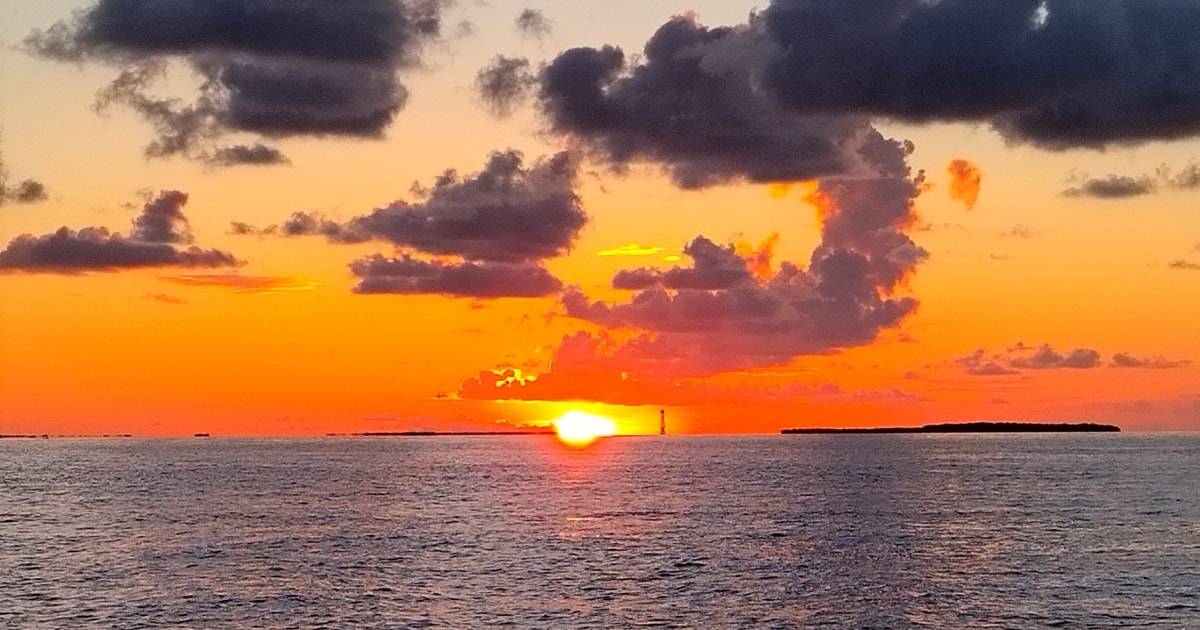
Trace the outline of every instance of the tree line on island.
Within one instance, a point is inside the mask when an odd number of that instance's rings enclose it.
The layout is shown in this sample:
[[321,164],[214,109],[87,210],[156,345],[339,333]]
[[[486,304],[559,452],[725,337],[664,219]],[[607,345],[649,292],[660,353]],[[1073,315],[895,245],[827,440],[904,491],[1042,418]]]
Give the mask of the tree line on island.
[[1119,426],[1094,423],[1042,423],[1020,422],[967,422],[956,423],[931,424],[918,427],[836,428],[787,428],[782,430],[781,434],[880,433],[1041,433],[1064,432],[1121,432]]

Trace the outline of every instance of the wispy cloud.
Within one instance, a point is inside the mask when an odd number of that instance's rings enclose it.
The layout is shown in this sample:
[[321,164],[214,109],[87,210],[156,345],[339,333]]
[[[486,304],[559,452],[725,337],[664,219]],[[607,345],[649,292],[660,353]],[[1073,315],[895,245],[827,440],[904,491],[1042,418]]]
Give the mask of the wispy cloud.
[[1133,176],[1112,174],[1097,178],[1072,174],[1067,180],[1072,186],[1064,190],[1060,194],[1067,197],[1086,197],[1098,199],[1120,199],[1155,194],[1165,190],[1176,190],[1183,191],[1200,189],[1200,163],[1192,162],[1176,172],[1165,164],[1156,169],[1155,174],[1145,174]]
[[240,293],[267,293],[285,291],[310,291],[320,287],[322,283],[298,277],[255,276],[232,273],[219,273],[217,274],[188,274],[160,277],[163,281],[183,286],[228,288]]
[[657,246],[645,246],[634,243],[630,243],[609,249],[600,251],[597,255],[606,257],[617,256],[650,256],[658,254],[665,249]]

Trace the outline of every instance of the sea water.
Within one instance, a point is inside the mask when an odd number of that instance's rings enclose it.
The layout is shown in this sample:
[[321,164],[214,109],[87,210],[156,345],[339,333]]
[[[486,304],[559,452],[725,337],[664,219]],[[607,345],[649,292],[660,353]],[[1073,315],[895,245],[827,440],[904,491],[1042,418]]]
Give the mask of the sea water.
[[1200,434],[1124,434],[832,435],[731,437],[652,436],[605,439],[586,449],[568,449],[549,436],[274,439],[158,439],[0,440],[0,628],[806,628],[1130,628],[1200,628]]

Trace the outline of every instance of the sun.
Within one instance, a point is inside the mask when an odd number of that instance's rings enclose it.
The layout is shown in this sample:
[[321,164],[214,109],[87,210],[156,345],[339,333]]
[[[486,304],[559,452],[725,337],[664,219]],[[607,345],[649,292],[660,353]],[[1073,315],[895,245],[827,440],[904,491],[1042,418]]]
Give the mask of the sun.
[[566,444],[572,446],[586,446],[601,437],[614,435],[617,430],[615,422],[609,418],[577,410],[573,410],[565,413],[560,417],[552,422],[559,439]]

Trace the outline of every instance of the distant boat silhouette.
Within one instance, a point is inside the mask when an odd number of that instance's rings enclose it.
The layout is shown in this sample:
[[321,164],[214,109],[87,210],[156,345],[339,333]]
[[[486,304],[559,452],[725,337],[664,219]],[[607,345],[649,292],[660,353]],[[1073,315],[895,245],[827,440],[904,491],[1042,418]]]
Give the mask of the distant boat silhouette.
[[199,433],[194,433],[193,437],[202,438],[210,437],[210,434],[205,432],[197,432]]

